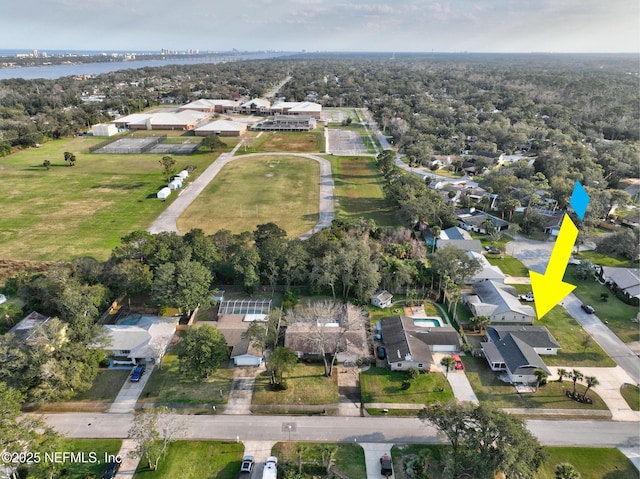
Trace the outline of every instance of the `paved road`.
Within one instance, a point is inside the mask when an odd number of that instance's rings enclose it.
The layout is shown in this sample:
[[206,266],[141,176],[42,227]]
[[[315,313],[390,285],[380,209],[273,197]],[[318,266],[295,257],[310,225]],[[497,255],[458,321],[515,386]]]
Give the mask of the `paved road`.
[[[640,384],[640,360],[627,345],[606,326],[596,314],[586,314],[580,307],[582,303],[574,294],[570,294],[562,302],[563,306],[615,362],[623,368],[635,384]],[[506,252],[523,262],[529,269],[540,273],[544,273],[555,242],[541,242],[518,237],[506,245]]]
[[[216,415],[206,416],[178,415],[185,427],[184,437],[188,439],[204,439],[272,441],[289,440],[288,424],[292,424],[291,441],[320,441],[390,443],[442,443],[443,439],[439,437],[434,427],[424,424],[416,418],[388,417],[277,416],[241,415],[234,416]],[[592,420],[556,420],[527,420],[528,427],[545,445],[617,447],[640,448],[639,427],[638,423]],[[59,432],[71,438],[126,438],[134,414],[82,413],[44,414],[45,421]]]
[[323,158],[312,154],[296,153],[258,153],[236,156],[234,154],[242,143],[239,143],[231,152],[221,154],[219,158],[215,161],[195,180],[185,189],[181,192],[179,197],[163,211],[147,230],[151,233],[158,233],[164,231],[180,233],[176,224],[177,220],[187,208],[197,197],[206,186],[210,183],[226,164],[237,159],[268,155],[282,155],[303,157],[317,161],[320,165],[319,217],[319,221],[313,229],[300,236],[301,239],[306,239],[314,233],[329,226],[335,217],[334,202],[334,183],[332,175],[330,162]]

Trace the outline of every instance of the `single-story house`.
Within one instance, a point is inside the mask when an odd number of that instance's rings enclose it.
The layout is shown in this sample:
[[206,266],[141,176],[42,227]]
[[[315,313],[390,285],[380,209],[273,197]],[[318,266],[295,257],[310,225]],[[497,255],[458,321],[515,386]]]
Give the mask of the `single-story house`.
[[263,355],[261,350],[253,345],[246,337],[232,347],[231,358],[235,366],[260,366],[264,359]]
[[511,383],[524,384],[531,384],[537,381],[535,370],[541,370],[549,375],[550,371],[540,357],[541,354],[556,354],[560,346],[547,329],[541,326],[487,326],[487,341],[481,343],[482,351],[492,371],[505,371]]
[[99,136],[106,137],[114,135],[118,133],[118,128],[113,124],[109,124],[99,123],[101,124],[96,124],[92,126],[92,130],[91,131],[93,136]]
[[437,248],[440,249],[449,246],[453,246],[461,249],[465,251],[473,251],[478,253],[482,251],[482,245],[480,240],[473,239],[468,232],[461,228],[457,227],[451,227],[441,231],[440,236],[436,241]]
[[155,316],[141,316],[135,324],[127,324],[103,325],[106,332],[108,344],[103,348],[110,353],[111,365],[112,367],[133,365],[142,362],[154,363],[162,356],[168,347],[174,335],[178,321],[175,317],[168,318]]
[[198,136],[208,136],[213,134],[226,137],[237,137],[243,135],[247,129],[247,124],[228,120],[217,120],[212,122],[211,122],[194,129],[195,135]]
[[532,306],[521,304],[516,294],[515,288],[493,280],[484,280],[473,285],[474,293],[465,296],[464,300],[474,316],[484,316],[488,317],[491,323],[509,323],[532,324],[536,316]]
[[460,211],[457,215],[457,219],[460,227],[468,231],[472,231],[487,235],[487,221],[491,222],[497,231],[502,231],[507,230],[509,226],[508,222],[485,212],[477,210],[474,208],[468,208]]
[[390,307],[392,303],[393,295],[385,290],[380,290],[375,292],[375,294],[371,298],[371,304],[380,308],[385,308]]
[[338,362],[355,362],[361,358],[370,357],[368,338],[364,323],[362,322],[359,309],[349,303],[337,310],[337,317],[327,318],[314,324],[305,321],[293,322],[288,324],[285,335],[284,346],[292,350],[300,358],[315,360],[322,360],[321,356],[315,344],[317,339],[321,338],[325,345],[324,349],[327,354],[338,350],[337,358]]
[[421,371],[428,371],[434,362],[432,352],[460,352],[461,341],[459,335],[454,328],[446,326],[442,327],[422,326],[420,322],[406,316],[393,316],[380,319],[380,324],[384,347],[386,348],[386,360],[391,370],[407,370],[411,368],[415,368]]
[[636,298],[640,299],[640,269],[602,266],[599,266],[597,270],[598,277],[615,291],[619,291],[629,298]]
[[464,282],[468,284],[472,284],[487,280],[495,281],[500,283],[504,283],[505,275],[498,266],[495,266],[489,263],[485,256],[475,251],[468,251],[467,254],[471,259],[475,259],[479,261],[481,265],[481,269]]
[[560,229],[564,216],[564,212],[558,212],[557,214],[549,215],[544,215],[544,222],[543,229],[544,233],[548,234],[552,236],[557,237],[559,233]]

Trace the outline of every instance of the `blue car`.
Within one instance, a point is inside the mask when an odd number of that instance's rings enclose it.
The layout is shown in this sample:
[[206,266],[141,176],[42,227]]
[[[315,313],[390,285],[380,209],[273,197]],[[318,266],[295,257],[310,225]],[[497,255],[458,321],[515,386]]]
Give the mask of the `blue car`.
[[139,382],[145,370],[145,366],[143,365],[137,365],[134,369],[130,377],[130,381],[133,382]]

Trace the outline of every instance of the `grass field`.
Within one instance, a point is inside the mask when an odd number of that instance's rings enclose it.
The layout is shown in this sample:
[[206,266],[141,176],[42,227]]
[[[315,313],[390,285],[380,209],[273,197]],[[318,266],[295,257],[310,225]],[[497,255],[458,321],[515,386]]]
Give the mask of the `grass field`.
[[337,217],[354,218],[361,217],[373,219],[380,226],[395,226],[399,224],[392,206],[385,198],[382,190],[383,178],[376,166],[375,159],[368,157],[341,157],[331,156],[327,158],[331,162],[334,179],[337,200]]
[[[193,381],[186,378],[179,372],[177,356],[173,354],[168,354],[163,358],[163,370],[155,369],[144,388],[139,400],[146,402],[188,404],[223,404],[227,402],[233,378],[234,371],[230,369],[218,369],[206,380],[202,382]],[[222,390],[222,397],[219,395]]]
[[[640,340],[640,329],[638,323],[633,321],[638,313],[638,308],[627,304],[615,296],[613,292],[591,278],[584,280],[579,279],[575,273],[575,266],[570,265],[567,270],[564,280],[567,282],[576,286],[574,293],[581,301],[594,307],[597,315],[602,320],[608,322],[608,326],[620,339],[626,343]],[[607,301],[602,301],[600,295],[606,292],[609,296]]]
[[[305,442],[302,454],[303,470],[303,474],[307,474],[311,477],[317,477],[316,475],[323,473],[322,466],[323,449],[327,446],[336,447],[333,463],[332,470],[337,477],[352,479],[366,479],[367,475],[365,465],[364,451],[360,445],[348,443],[323,443]],[[298,462],[298,454],[295,442],[286,441],[275,444],[271,451],[278,459],[280,467],[284,464],[289,464],[297,470]]]
[[[556,479],[554,471],[556,465],[565,462],[572,464],[581,475],[581,479],[637,479],[638,473],[631,462],[616,448],[589,448],[567,447],[546,447],[545,449],[548,454],[548,458],[532,479]],[[446,446],[432,445],[404,445],[392,447],[391,453],[396,471],[403,462],[402,458],[411,455],[421,455],[427,453],[434,459],[440,459],[446,450]]]
[[[485,359],[466,356],[462,358],[465,366],[466,374],[480,402],[490,402],[492,406],[502,408],[566,409],[597,410],[607,410],[607,407],[595,391],[590,390],[588,394],[593,399],[593,404],[585,404],[574,401],[566,397],[564,393],[566,389],[573,389],[573,381],[564,381],[560,383],[556,381],[549,381],[546,386],[541,387],[534,393],[518,394],[513,386],[502,382],[498,378],[498,373],[491,371]],[[587,387],[583,384],[577,383],[577,391],[582,393]],[[545,363],[548,357],[544,357]]]
[[556,306],[540,320],[535,321],[536,325],[546,326],[562,347],[556,356],[544,356],[543,360],[547,365],[554,366],[589,367],[593,366],[602,367],[614,367],[615,363],[588,334],[566,310],[560,306]]
[[[0,173],[3,179],[3,213],[0,219],[0,257],[15,259],[44,260],[65,260],[88,255],[100,260],[106,259],[113,247],[119,243],[121,237],[136,229],[145,229],[168,204],[155,199],[155,192],[166,184],[158,161],[162,155],[105,155],[85,153],[88,147],[102,140],[94,138],[74,138],[47,142],[40,148],[28,149],[0,159]],[[177,167],[181,169],[189,165],[196,167],[193,177],[199,175],[216,157],[217,153],[199,152],[190,156],[176,156]],[[77,158],[76,167],[67,167],[62,157],[65,151],[73,152]],[[52,164],[49,172],[41,165],[47,158]]]
[[271,391],[269,387],[269,374],[263,373],[256,378],[252,401],[252,405],[281,405],[285,407],[289,405],[315,405],[332,404],[338,402],[337,373],[330,378],[324,377],[324,366],[317,364],[298,363],[293,372],[285,376],[288,388],[282,391]]
[[245,140],[246,147],[241,147],[236,154],[239,155],[248,153],[265,152],[320,152],[324,151],[324,138],[322,129],[311,132],[263,132],[254,136],[247,136],[248,140]]
[[118,439],[68,439],[68,445],[63,449],[75,452],[86,452],[85,457],[90,457],[88,453],[95,453],[97,460],[102,462],[99,464],[91,464],[90,461],[84,462],[73,462],[69,464],[68,473],[64,478],[75,479],[83,479],[89,477],[101,477],[106,468],[105,459],[105,453],[109,457],[117,455],[121,446],[122,441]]
[[114,400],[131,372],[130,370],[117,370],[101,369],[98,373],[90,389],[82,393],[77,394],[71,401],[85,401],[89,402],[93,401],[110,402]]
[[620,390],[621,394],[631,409],[635,411],[640,411],[640,388],[636,385],[626,383],[621,386]]
[[265,156],[237,159],[225,166],[213,182],[208,185],[177,221],[179,231],[187,231],[193,228],[202,228],[208,235],[224,228],[236,233],[254,230],[258,224],[274,222],[286,231],[290,237],[299,235],[313,228],[319,217],[319,164],[312,160],[289,156]]
[[488,254],[486,257],[489,263],[495,266],[498,266],[504,274],[516,277],[529,277],[529,272],[525,265],[519,260],[511,256],[506,255],[500,255]]
[[400,371],[392,371],[386,368],[372,368],[360,374],[360,378],[362,401],[366,403],[385,403],[430,404],[438,401],[443,402],[453,399],[453,393],[449,384],[441,372],[432,372],[419,375],[417,379],[413,380],[410,389],[402,390],[402,382],[408,378],[408,373]]
[[143,459],[140,464],[135,474],[135,479],[207,479],[211,478],[220,479],[237,479],[244,448],[243,443],[215,441],[175,441],[169,445],[167,454],[160,462],[157,470],[153,471],[147,468]]

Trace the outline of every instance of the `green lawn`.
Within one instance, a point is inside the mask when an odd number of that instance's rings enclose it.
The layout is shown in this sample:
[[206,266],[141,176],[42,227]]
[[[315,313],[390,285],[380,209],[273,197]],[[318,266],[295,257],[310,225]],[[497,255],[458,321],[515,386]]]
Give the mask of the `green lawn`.
[[621,386],[620,390],[621,394],[631,409],[635,411],[640,411],[640,388],[636,385],[626,383]]
[[[188,404],[223,404],[227,402],[235,370],[227,369],[217,369],[207,380],[200,382],[194,381],[186,378],[179,372],[177,356],[170,353],[163,358],[163,370],[154,369],[139,399],[145,402]],[[222,398],[219,394],[222,389]]]
[[265,156],[237,159],[225,166],[216,177],[178,219],[177,223],[180,231],[187,231],[193,228],[201,228],[209,235],[221,229],[227,229],[235,233],[254,230],[258,224],[274,222],[286,231],[290,237],[295,237],[313,228],[318,221],[319,195],[319,165],[315,160],[283,155],[281,156]]
[[566,447],[547,447],[546,451],[550,455],[536,475],[534,479],[555,479],[555,466],[562,463],[571,463],[580,474],[582,479],[638,479],[638,471],[622,452],[613,448],[588,448]]
[[514,257],[505,254],[499,255],[488,254],[486,257],[489,263],[499,267],[504,274],[516,277],[529,277],[529,272],[525,265],[519,260]]
[[595,264],[603,266],[620,267],[634,267],[628,259],[618,255],[612,255],[598,252],[593,250],[588,251],[580,251],[576,258],[582,260],[590,260]]
[[333,460],[332,470],[337,477],[352,479],[366,479],[366,473],[364,451],[360,445],[349,443],[318,443],[310,442],[298,443],[285,441],[274,444],[271,453],[277,457],[279,462],[279,469],[294,469],[297,473],[298,461],[298,454],[297,447],[299,443],[304,448],[302,453],[303,473],[314,477],[321,475],[327,470],[322,466],[323,450],[327,446],[336,448]]
[[402,390],[402,382],[409,377],[407,372],[397,371],[392,371],[386,368],[372,367],[360,374],[360,382],[362,399],[363,403],[385,403],[430,404],[436,402],[444,402],[453,399],[453,393],[443,374],[438,371],[422,374],[416,379],[412,381],[411,387],[407,390]]
[[89,458],[94,456],[91,453],[95,454],[96,460],[101,463],[91,464],[89,459],[86,463],[78,462],[69,463],[68,474],[64,478],[75,479],[83,479],[89,477],[101,477],[106,468],[106,464],[112,456],[116,456],[121,446],[122,441],[119,439],[68,439],[64,451],[85,452],[85,457]]
[[101,369],[95,379],[91,388],[85,392],[77,394],[71,401],[91,401],[112,402],[115,398],[131,372],[130,370],[117,370]]
[[[121,237],[136,229],[146,229],[168,204],[155,199],[155,193],[166,184],[159,161],[162,155],[111,155],[86,153],[88,147],[103,140],[95,138],[75,138],[46,142],[42,147],[24,150],[0,159],[0,173],[6,186],[3,192],[3,214],[0,218],[0,258],[39,260],[64,260],[89,255],[105,261],[114,246],[118,245]],[[189,156],[175,156],[177,169],[181,169],[191,165],[196,168],[189,181],[198,175],[217,157],[217,153],[200,152]],[[78,159],[74,167],[67,167],[62,157],[65,151],[73,152]],[[49,172],[41,165],[46,158],[53,163]],[[169,202],[177,195],[171,195]]]
[[568,367],[588,367],[592,366],[605,367],[614,367],[615,363],[564,308],[556,306],[540,320],[535,321],[535,325],[546,326],[562,347],[556,356],[544,356],[543,360],[547,365]]
[[263,132],[260,134],[246,136],[245,145],[238,150],[236,155],[240,155],[249,153],[268,152],[320,152],[324,151],[324,137],[322,129],[310,132]]
[[[597,282],[591,278],[584,280],[578,279],[575,273],[575,266],[570,265],[567,270],[564,280],[567,282],[576,286],[574,293],[581,301],[594,307],[597,315],[603,321],[607,321],[610,329],[623,341],[627,343],[640,340],[640,329],[638,323],[633,321],[638,313],[638,307],[629,305],[616,297],[612,291]],[[606,302],[602,301],[600,295],[606,292],[609,296]]]
[[154,471],[148,469],[143,459],[140,464],[135,474],[135,479],[208,479],[212,478],[219,479],[236,479],[238,475],[244,450],[243,444],[234,442],[210,441],[177,441],[170,444],[166,456],[160,461],[158,469]]
[[296,405],[314,405],[333,404],[338,402],[337,373],[336,371],[331,378],[324,377],[324,367],[320,364],[298,363],[293,372],[284,376],[289,388],[282,391],[272,391],[269,382],[269,375],[265,372],[256,378],[252,400],[252,405],[259,406],[274,406],[281,405],[285,410],[287,406]]
[[399,224],[392,205],[385,199],[383,191],[383,178],[377,167],[374,159],[370,157],[342,157],[330,156],[326,158],[331,162],[337,200],[336,205],[336,212],[338,217],[353,218],[361,217],[373,219],[378,226],[395,226]]
[[[544,448],[548,454],[548,458],[533,479],[555,479],[554,469],[557,464],[567,462],[572,464],[581,475],[581,479],[638,479],[638,472],[633,465],[618,449],[609,448],[548,447]],[[421,455],[428,454],[428,457],[439,460],[446,451],[446,447],[438,445],[403,445],[393,447],[391,451],[395,471],[400,470],[405,458],[412,455]],[[397,472],[396,472],[396,477],[403,477]]]
[[[556,381],[551,381],[534,393],[518,394],[513,386],[502,382],[498,378],[499,373],[491,371],[485,359],[468,356],[463,356],[463,360],[467,377],[480,402],[490,402],[493,406],[501,408],[565,409],[602,410],[608,409],[600,397],[591,389],[588,394],[593,400],[592,404],[579,403],[566,397],[564,391],[573,389],[573,382],[567,381],[560,383]],[[586,387],[582,384],[578,383],[576,390],[583,393]],[[547,361],[548,355],[543,360]]]

